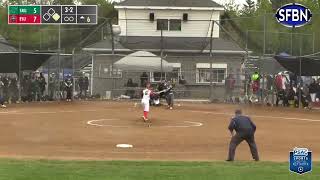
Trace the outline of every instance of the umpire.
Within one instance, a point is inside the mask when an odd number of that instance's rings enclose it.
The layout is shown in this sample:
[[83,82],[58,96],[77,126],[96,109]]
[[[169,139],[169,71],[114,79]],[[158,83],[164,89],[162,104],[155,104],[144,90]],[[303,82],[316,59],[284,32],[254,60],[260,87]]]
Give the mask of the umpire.
[[[234,160],[236,147],[244,140],[248,143],[252,156],[255,161],[259,161],[259,157],[257,147],[255,141],[254,136],[256,129],[256,127],[249,117],[242,115],[242,114],[241,110],[236,110],[235,112],[235,116],[231,121],[228,128],[230,131],[232,136],[229,147],[229,152],[227,161],[232,161]],[[235,135],[233,130],[235,129],[236,133]]]

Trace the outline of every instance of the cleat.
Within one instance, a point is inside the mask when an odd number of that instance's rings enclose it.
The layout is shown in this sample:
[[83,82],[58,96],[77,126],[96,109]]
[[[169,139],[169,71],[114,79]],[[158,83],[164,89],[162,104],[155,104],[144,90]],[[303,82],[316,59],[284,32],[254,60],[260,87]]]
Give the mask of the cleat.
[[1,108],[6,108],[6,105],[3,104],[2,106],[1,104]]
[[144,122],[147,122],[149,120],[143,116],[142,115],[142,120],[143,118]]
[[172,107],[168,108],[171,110],[174,108]]

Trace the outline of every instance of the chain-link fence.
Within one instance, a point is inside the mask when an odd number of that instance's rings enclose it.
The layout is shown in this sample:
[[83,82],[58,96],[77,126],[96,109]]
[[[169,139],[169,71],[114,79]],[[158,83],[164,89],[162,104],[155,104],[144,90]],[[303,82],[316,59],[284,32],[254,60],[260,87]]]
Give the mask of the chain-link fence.
[[[255,17],[217,20],[197,19],[187,21],[166,19],[150,21],[150,19],[138,19],[119,16],[119,25],[112,26],[111,21],[102,18],[100,23],[95,26],[68,26],[14,27],[10,27],[12,31],[34,31],[38,43],[28,43],[28,37],[21,36],[14,40],[9,40],[1,44],[9,47],[11,42],[16,47],[1,54],[10,54],[15,63],[10,62],[8,67],[15,70],[7,72],[2,67],[2,92],[7,102],[20,101],[58,100],[67,98],[67,92],[72,91],[73,97],[81,99],[92,98],[108,99],[117,98],[131,99],[140,98],[142,90],[147,82],[151,83],[155,91],[160,90],[164,81],[168,81],[174,87],[175,99],[197,99],[224,102],[244,103],[251,102],[261,102],[265,104],[276,104],[278,91],[275,83],[277,74],[285,69],[272,57],[281,52],[297,56],[315,53],[319,49],[315,42],[319,37],[309,29],[289,30],[277,24],[271,14],[266,14]],[[120,60],[127,57],[135,57],[137,62],[150,58],[150,56],[131,55],[140,51],[152,53],[152,58],[156,57],[156,61],[161,61],[160,65],[153,62],[142,64],[131,64],[132,68],[124,69],[118,68],[116,63]],[[169,72],[162,68],[163,60],[172,68]],[[244,22],[248,20],[252,21],[252,25],[245,28],[240,28]],[[253,81],[251,77],[254,72],[258,72],[260,76],[258,80]],[[290,79],[288,84],[292,85]],[[156,70],[150,68],[154,66]]]

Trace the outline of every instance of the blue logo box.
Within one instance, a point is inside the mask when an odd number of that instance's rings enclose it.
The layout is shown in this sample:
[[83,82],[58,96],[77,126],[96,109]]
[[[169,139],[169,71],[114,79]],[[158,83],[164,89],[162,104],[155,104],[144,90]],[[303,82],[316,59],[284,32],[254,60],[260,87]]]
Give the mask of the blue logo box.
[[290,151],[289,160],[289,168],[291,172],[297,173],[301,175],[308,172],[312,171],[312,152],[310,151],[306,148],[294,148],[293,151]]

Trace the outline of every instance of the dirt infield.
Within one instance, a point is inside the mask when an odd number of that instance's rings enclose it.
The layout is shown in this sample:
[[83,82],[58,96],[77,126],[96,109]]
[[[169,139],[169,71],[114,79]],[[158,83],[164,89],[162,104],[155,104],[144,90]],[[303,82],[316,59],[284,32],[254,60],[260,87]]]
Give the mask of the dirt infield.
[[[227,152],[230,135],[227,129],[230,117],[238,106],[217,104],[191,104],[185,103],[173,110],[168,110],[163,107],[152,107],[150,116],[153,122],[152,126],[148,127],[141,121],[141,106],[134,107],[134,102],[82,102],[60,103],[39,103],[16,105],[10,106],[6,109],[0,109],[0,157],[57,159],[124,160],[192,160],[206,161],[225,160]],[[320,112],[285,108],[275,108],[242,106],[244,113],[250,115],[257,126],[256,140],[262,161],[287,161],[290,150],[295,147],[307,147],[313,151],[313,159],[319,162],[320,158]],[[251,160],[248,145],[244,141],[237,150],[236,159],[245,160]],[[118,149],[116,144],[132,144],[134,148],[124,149]]]

